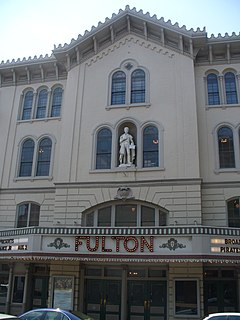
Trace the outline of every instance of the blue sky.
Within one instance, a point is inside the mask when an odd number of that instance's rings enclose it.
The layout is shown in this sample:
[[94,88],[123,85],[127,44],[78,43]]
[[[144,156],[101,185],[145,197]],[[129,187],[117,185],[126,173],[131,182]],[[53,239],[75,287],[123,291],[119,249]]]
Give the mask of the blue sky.
[[90,30],[92,26],[97,26],[99,21],[104,22],[106,17],[111,17],[113,13],[118,13],[119,9],[124,9],[126,5],[139,10],[143,9],[143,13],[149,12],[151,16],[155,14],[159,19],[163,17],[165,21],[171,20],[174,25],[177,21],[180,27],[184,25],[189,29],[193,28],[195,31],[198,27],[202,30],[205,26],[209,38],[213,33],[216,37],[219,33],[224,36],[227,32],[230,36],[234,32],[239,36],[240,28],[240,0],[143,0],[52,0],[0,0],[0,19],[1,23],[0,34],[0,62],[20,58],[20,59],[48,54],[50,55],[55,45],[70,43],[72,38],[76,39],[79,34],[84,34],[85,30]]

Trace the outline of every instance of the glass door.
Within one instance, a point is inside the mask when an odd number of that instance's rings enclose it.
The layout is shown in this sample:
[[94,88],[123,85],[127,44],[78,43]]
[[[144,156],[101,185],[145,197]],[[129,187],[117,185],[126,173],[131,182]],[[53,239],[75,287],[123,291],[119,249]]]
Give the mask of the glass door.
[[128,281],[128,320],[166,320],[166,296],[167,298],[166,289],[166,281]]
[[121,280],[108,280],[86,279],[86,291],[85,295],[86,299],[85,308],[87,314],[92,317],[96,320],[120,320],[121,312]]
[[48,289],[49,277],[44,277],[34,276],[33,279],[32,291],[31,300],[32,305],[31,306],[32,309],[37,308],[45,308],[47,307],[48,293]]
[[236,282],[234,281],[228,280],[230,281],[209,281],[205,282],[205,290],[204,294],[205,302],[205,314],[207,314],[217,312],[234,312],[238,311],[237,304],[237,289]]

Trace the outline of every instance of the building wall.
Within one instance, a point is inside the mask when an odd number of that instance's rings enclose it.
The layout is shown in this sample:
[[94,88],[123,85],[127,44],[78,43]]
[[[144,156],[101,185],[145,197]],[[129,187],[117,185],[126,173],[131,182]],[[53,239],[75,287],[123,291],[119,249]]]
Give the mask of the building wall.
[[[235,130],[235,139],[237,143],[237,129],[239,126],[239,107],[236,105],[231,105],[224,103],[220,106],[207,106],[206,83],[205,79],[207,72],[216,71],[222,76],[225,71],[228,70],[239,72],[240,68],[240,63],[231,63],[227,65],[221,63],[216,65],[196,67],[195,69],[197,106],[199,135],[199,156],[200,160],[201,176],[204,182],[217,182],[228,181],[235,182],[239,181],[238,170],[219,170],[218,165],[218,151],[216,133],[217,127],[222,124],[230,124]],[[239,149],[236,144],[236,153],[239,154]],[[237,87],[239,91],[239,82],[237,82]],[[224,94],[223,90],[219,91]],[[238,167],[239,163],[237,163]]]
[[0,196],[0,206],[1,226],[1,230],[6,229],[15,228],[16,224],[16,218],[17,206],[22,203],[27,201],[36,203],[40,204],[41,208],[40,217],[40,224],[44,226],[48,226],[53,224],[54,218],[55,194],[55,189],[40,189],[35,190],[25,189],[27,190],[22,190],[18,191],[14,190],[1,191]]
[[[128,119],[136,123],[139,127],[147,121],[155,121],[163,127],[164,155],[164,170],[144,173],[144,170],[138,170],[133,179],[140,180],[145,180],[150,178],[161,179],[198,178],[199,172],[197,128],[194,124],[196,120],[196,110],[193,61],[189,58],[158,46],[154,50],[150,43],[141,41],[136,37],[131,36],[124,39],[101,54],[101,59],[97,56],[93,61],[89,61],[74,68],[69,72],[68,81],[65,92],[65,104],[63,108],[62,140],[60,154],[62,166],[57,181],[70,181],[74,182],[93,181],[110,181],[114,180],[125,181],[122,174],[116,177],[116,173],[100,174],[88,173],[92,168],[95,145],[93,145],[93,134],[100,125],[108,124],[115,130],[124,119]],[[149,92],[150,106],[146,107],[114,108],[107,109],[109,96],[110,78],[111,73],[118,68],[123,62],[133,58],[140,67],[144,67],[149,75]],[[118,136],[116,136],[114,144],[116,148],[115,155],[118,159]],[[117,159],[114,166],[118,167]],[[72,155],[70,160],[68,154]],[[187,90],[188,95],[184,94]]]
[[[163,185],[157,184],[154,186],[149,185],[135,186],[131,188],[134,196],[134,200],[147,202],[158,206],[164,208],[169,211],[169,217],[168,221],[169,225],[183,225],[187,224],[192,225],[197,224],[201,224],[201,199],[200,185],[196,183],[173,185],[169,184]],[[81,225],[82,212],[92,207],[105,203],[113,203],[117,192],[117,186],[96,188],[98,187],[94,186],[89,188],[83,187],[67,187],[62,186],[56,189],[55,210],[54,222],[59,221],[61,225],[73,225],[74,220]]]

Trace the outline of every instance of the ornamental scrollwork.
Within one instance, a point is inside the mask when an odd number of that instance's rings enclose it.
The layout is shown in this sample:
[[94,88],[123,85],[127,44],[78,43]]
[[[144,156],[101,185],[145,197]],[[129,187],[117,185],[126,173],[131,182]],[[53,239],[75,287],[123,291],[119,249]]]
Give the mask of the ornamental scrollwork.
[[175,239],[174,238],[170,238],[167,242],[168,243],[165,243],[159,246],[161,248],[168,248],[170,250],[175,250],[179,248],[180,249],[186,248],[186,245],[184,245],[180,243]]
[[58,237],[59,238],[57,238],[51,243],[46,246],[51,247],[55,247],[56,249],[67,248],[71,246],[69,245],[68,244],[63,242],[63,239]]

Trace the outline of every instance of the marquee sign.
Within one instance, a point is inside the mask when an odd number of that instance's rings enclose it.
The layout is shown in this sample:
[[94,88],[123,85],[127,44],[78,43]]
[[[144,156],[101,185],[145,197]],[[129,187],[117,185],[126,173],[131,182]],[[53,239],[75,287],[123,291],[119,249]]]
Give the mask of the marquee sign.
[[152,254],[165,255],[171,253],[171,254],[190,253],[192,252],[192,237],[171,237],[153,236],[117,235],[112,236],[92,235],[81,235],[73,237],[59,237],[55,238],[47,236],[43,238],[42,245],[42,250],[45,252],[71,252],[75,254],[80,254],[91,255],[103,253],[108,254],[125,254],[123,255],[138,254],[150,255]]
[[[149,236],[139,236],[141,237],[133,236],[110,236],[112,237],[98,236],[93,237],[91,236],[79,236],[75,238],[75,251],[94,252],[109,252],[120,253],[118,252],[130,253],[137,252],[142,253],[146,253],[159,252],[165,249],[173,250],[186,248],[191,249],[191,242],[186,239],[177,240],[174,238],[170,238],[167,242],[163,242],[159,237]],[[179,240],[183,242],[184,243],[179,243]]]
[[0,251],[16,251],[27,250],[28,248],[28,238],[8,238],[6,239],[0,239]]
[[93,259],[101,257],[116,259],[120,258],[131,259],[141,259],[141,257],[152,259],[182,259],[191,259],[191,257],[197,261],[213,259],[222,259],[236,261],[240,260],[240,236],[233,236],[206,234],[152,234],[141,232],[137,233],[131,232],[120,233],[102,234],[104,233],[94,234],[91,232],[77,233],[68,235],[64,234],[42,234],[14,235],[0,238],[0,258],[11,255],[12,257],[17,256],[49,257],[56,258],[67,257],[77,259]]
[[211,252],[217,253],[232,254],[240,254],[240,239],[230,238],[222,238],[224,239],[218,238],[212,238],[211,241]]

